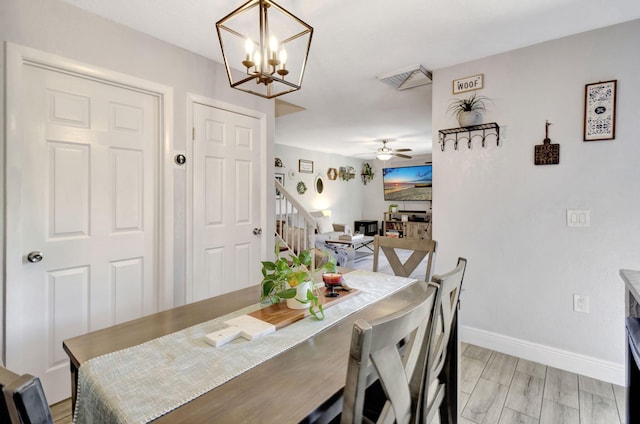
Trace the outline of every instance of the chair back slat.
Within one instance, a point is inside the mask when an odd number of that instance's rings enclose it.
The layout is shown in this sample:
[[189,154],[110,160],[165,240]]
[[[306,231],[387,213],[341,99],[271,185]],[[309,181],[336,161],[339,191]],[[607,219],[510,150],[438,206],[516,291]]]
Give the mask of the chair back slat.
[[427,362],[422,395],[423,422],[430,424],[438,413],[439,407],[444,395],[444,384],[456,384],[456,381],[444,382],[438,381],[447,360],[447,349],[457,311],[462,283],[466,269],[467,259],[459,258],[456,268],[446,274],[434,276],[431,284],[438,288],[434,307],[427,351]]
[[[428,256],[425,273],[424,281],[430,281],[432,265],[434,261],[437,245],[436,241],[429,239],[413,239],[388,237],[376,235],[374,239],[374,248],[373,271],[377,273],[379,266],[379,251],[382,250],[395,276],[409,277],[424,260]],[[404,263],[400,260],[396,249],[410,250],[413,251]]]
[[413,384],[417,375],[421,378],[424,372],[418,359],[428,338],[427,332],[436,296],[436,289],[424,283],[417,283],[420,291],[413,301],[401,310],[372,321],[359,320],[354,323],[347,376],[344,392],[344,403],[341,420],[342,424],[351,423],[361,423],[364,419],[363,413],[369,377],[374,373],[378,376],[385,398],[383,409],[376,422],[380,423],[395,422],[400,424],[416,422],[420,400],[420,389]]

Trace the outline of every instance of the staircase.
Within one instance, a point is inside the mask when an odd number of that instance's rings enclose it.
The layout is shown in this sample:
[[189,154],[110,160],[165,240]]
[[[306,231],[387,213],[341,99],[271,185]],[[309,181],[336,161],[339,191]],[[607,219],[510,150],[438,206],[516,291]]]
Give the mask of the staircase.
[[280,182],[274,179],[275,187],[279,194],[276,200],[276,227],[276,239],[279,243],[280,249],[280,255],[286,255],[291,253],[298,254],[303,251],[313,248],[315,243],[315,236],[316,220],[294,197],[290,192],[288,192]]

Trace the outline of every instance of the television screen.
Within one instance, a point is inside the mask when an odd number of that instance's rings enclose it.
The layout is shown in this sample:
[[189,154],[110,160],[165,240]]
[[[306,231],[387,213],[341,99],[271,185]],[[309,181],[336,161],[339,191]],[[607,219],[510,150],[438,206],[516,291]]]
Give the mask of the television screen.
[[385,168],[383,170],[384,201],[432,201],[432,163],[424,165],[403,167]]

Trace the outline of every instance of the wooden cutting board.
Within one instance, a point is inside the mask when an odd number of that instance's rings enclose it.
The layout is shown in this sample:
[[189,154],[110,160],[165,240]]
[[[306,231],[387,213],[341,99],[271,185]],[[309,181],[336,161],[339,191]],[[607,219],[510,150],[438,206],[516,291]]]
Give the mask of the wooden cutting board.
[[[277,304],[270,305],[248,314],[249,315],[258,319],[269,323],[275,325],[277,330],[287,326],[310,315],[308,308],[302,309],[289,309],[284,301]],[[358,294],[359,290],[353,289],[350,291],[338,291],[339,297],[323,297],[320,301],[324,300],[323,307],[325,311],[330,307],[339,303]],[[325,291],[329,290],[324,288]]]

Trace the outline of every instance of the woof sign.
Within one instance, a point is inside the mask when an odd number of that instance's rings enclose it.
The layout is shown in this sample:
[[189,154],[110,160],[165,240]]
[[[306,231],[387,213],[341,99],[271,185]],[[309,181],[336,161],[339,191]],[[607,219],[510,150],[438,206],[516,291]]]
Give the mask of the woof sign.
[[453,81],[453,88],[452,92],[455,94],[481,89],[483,88],[483,74],[481,74],[459,79]]

